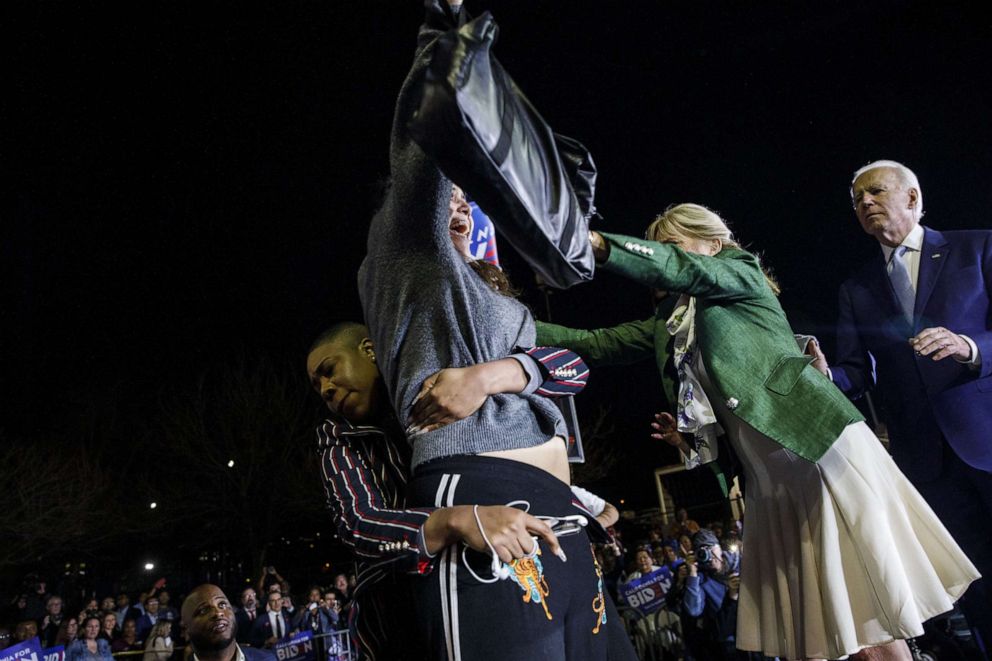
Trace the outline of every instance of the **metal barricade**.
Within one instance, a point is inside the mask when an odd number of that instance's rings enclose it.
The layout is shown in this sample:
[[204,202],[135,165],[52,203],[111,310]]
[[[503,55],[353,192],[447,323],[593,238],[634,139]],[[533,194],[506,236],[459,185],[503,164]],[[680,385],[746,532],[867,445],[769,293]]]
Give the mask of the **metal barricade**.
[[324,642],[323,649],[325,650],[324,659],[318,659],[318,661],[353,661],[356,655],[353,649],[348,629],[316,635],[314,639],[320,639]]
[[642,615],[635,609],[618,604],[617,608],[640,661],[663,661],[667,659],[680,659],[683,655],[683,643],[680,618],[664,607],[648,615]]

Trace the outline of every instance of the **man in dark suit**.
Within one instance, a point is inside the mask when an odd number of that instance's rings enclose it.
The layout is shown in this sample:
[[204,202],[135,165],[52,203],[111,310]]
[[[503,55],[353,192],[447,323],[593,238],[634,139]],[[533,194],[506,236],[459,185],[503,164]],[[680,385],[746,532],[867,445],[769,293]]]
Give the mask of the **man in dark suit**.
[[283,602],[281,592],[273,591],[268,594],[267,608],[265,613],[256,618],[252,628],[251,643],[254,647],[260,647],[270,648],[277,642],[286,638],[290,632],[290,626],[291,618],[282,607]]
[[[889,433],[894,461],[923,495],[983,575],[992,577],[992,546],[988,543],[992,524],[992,231],[936,231],[918,224],[923,214],[922,192],[914,172],[894,161],[876,161],[856,171],[851,189],[855,213],[864,230],[880,242],[880,253],[841,286],[836,365],[824,370],[845,394],[855,399],[873,386]],[[974,584],[962,601],[966,615],[984,638],[986,646],[992,646],[992,602],[989,598],[988,579]]]
[[276,656],[270,651],[245,647],[241,648],[236,641],[237,624],[232,605],[219,587],[209,584],[203,584],[194,589],[182,604],[182,621],[186,625],[190,645],[193,652],[192,661],[276,661]]
[[137,635],[139,640],[144,641],[159,618],[159,601],[157,597],[153,596],[148,596],[144,602],[144,614],[140,616],[137,622]]
[[250,644],[253,626],[258,616],[257,607],[257,598],[255,590],[251,587],[247,587],[242,591],[240,599],[241,607],[235,614],[238,627],[237,636],[237,643]]

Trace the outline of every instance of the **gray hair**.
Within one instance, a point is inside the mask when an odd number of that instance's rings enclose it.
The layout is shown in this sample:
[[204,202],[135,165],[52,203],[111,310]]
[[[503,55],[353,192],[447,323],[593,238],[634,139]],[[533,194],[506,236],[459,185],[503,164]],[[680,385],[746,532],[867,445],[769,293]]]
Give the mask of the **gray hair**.
[[917,195],[916,219],[919,220],[924,214],[922,189],[921,188],[916,174],[906,166],[896,161],[890,160],[876,160],[865,165],[856,170],[852,177],[850,189],[850,194],[853,202],[854,196],[853,186],[858,177],[864,173],[871,170],[881,168],[887,168],[895,170],[903,184],[917,191]]

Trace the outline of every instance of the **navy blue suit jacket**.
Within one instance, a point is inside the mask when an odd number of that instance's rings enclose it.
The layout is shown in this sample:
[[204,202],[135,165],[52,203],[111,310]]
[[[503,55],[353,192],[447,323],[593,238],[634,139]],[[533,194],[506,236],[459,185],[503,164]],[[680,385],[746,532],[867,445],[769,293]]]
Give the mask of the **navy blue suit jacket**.
[[[881,403],[889,433],[893,457],[904,473],[913,481],[935,480],[941,469],[942,435],[961,459],[976,468],[992,472],[992,232],[979,230],[938,232],[926,227],[919,265],[914,318],[912,325],[903,317],[887,276],[882,252],[840,287],[837,359],[832,369],[834,383],[850,397],[856,398],[875,385],[875,399]],[[972,338],[983,359],[978,372],[949,358],[935,362],[930,357],[916,356],[907,340],[925,328],[940,326]]]
[[[264,647],[266,641],[270,638],[276,635],[276,633],[270,622],[269,613],[266,611],[259,611],[252,627],[251,640],[252,647],[260,648]],[[292,629],[292,616],[284,609],[282,613],[285,626],[282,637],[278,640],[283,640],[288,637]]]

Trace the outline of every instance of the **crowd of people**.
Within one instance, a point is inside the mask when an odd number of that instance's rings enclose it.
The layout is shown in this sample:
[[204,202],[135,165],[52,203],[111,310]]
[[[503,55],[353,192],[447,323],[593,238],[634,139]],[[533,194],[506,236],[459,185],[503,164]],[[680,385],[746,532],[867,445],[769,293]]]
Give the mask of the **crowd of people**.
[[[92,591],[71,590],[72,596],[49,592],[46,582],[31,575],[27,590],[15,596],[0,620],[0,650],[37,637],[41,648],[64,647],[66,661],[107,661],[113,657],[142,657],[142,661],[182,660],[189,641],[188,626],[173,603],[165,579],[135,596],[123,590],[116,594],[99,596]],[[312,585],[306,593],[294,597],[289,584],[273,567],[267,567],[255,585],[242,589],[231,607],[234,613],[237,644],[247,647],[268,649],[302,631],[310,631],[319,636],[345,630],[352,602],[350,597],[355,587],[355,574],[338,573],[329,586]]]
[[[701,526],[682,507],[669,525],[658,523],[639,535],[630,545],[625,544],[626,536],[614,529],[612,543],[595,545],[596,558],[602,569],[605,584],[625,620],[628,633],[636,642],[639,636],[647,640],[660,621],[668,622],[670,634],[659,652],[674,660],[738,659],[735,647],[737,605],[740,587],[739,567],[743,539],[741,521],[734,521],[728,525],[718,519]],[[656,593],[662,598],[653,602],[648,609],[638,609],[623,596],[632,593],[628,588],[659,573],[663,575],[662,587]],[[665,610],[664,617],[659,621],[657,610]],[[638,652],[644,653],[645,643],[640,643]]]

